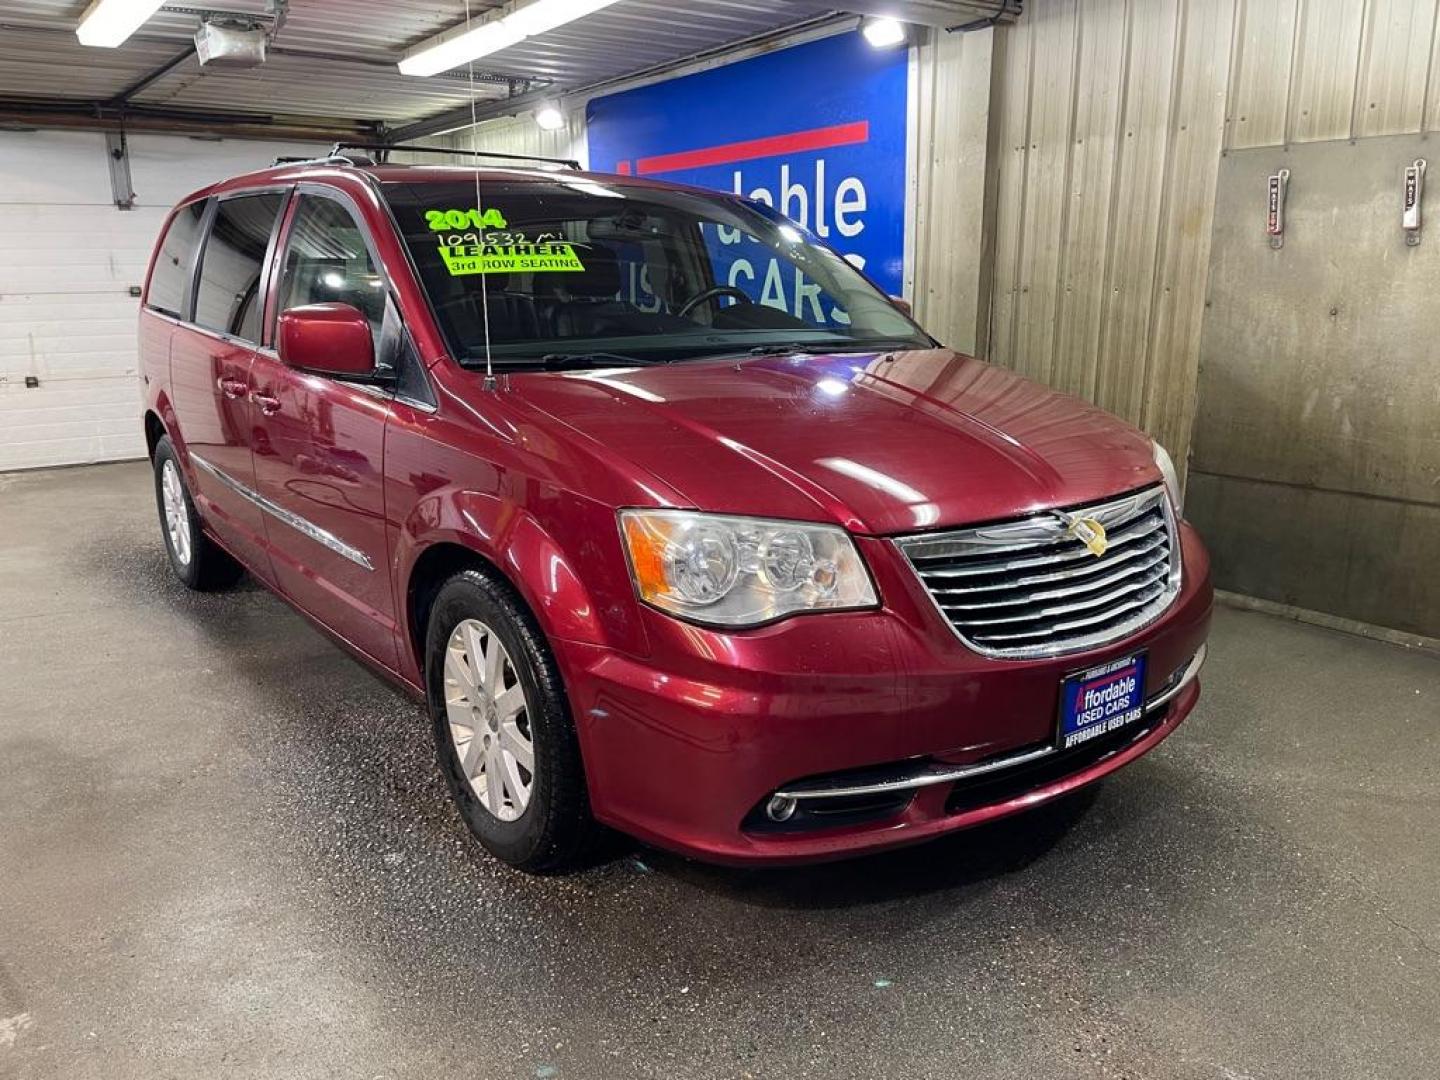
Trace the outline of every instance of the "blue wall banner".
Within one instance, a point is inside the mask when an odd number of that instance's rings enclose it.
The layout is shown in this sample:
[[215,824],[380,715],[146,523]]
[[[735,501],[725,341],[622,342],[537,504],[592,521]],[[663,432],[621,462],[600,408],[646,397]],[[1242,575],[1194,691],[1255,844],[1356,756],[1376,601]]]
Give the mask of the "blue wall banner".
[[[592,100],[586,112],[591,168],[702,186],[745,195],[775,207],[840,251],[889,293],[899,295],[903,284],[906,198],[908,59],[906,49],[875,50],[853,31],[706,71]],[[765,268],[752,267],[737,248],[734,260],[761,279]],[[801,303],[800,298],[785,296],[783,306]]]

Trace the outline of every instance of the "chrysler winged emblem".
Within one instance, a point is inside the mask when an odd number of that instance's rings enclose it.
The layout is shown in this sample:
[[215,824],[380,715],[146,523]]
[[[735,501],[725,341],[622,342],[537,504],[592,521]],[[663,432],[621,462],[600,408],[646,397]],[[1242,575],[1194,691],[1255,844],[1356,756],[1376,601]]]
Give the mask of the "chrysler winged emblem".
[[1101,557],[1109,547],[1106,532],[1102,523],[1093,517],[1083,517],[1059,513],[1058,515],[1065,524],[1070,535],[1081,541],[1094,556]]

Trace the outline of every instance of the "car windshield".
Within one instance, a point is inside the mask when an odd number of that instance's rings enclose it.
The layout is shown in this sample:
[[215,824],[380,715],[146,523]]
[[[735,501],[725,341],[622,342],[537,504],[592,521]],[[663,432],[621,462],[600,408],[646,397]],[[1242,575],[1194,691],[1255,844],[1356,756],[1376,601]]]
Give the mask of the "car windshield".
[[478,200],[475,182],[391,182],[383,187],[447,339],[463,364],[484,362],[487,321],[491,355],[496,365],[552,365],[570,363],[653,363],[751,351],[835,351],[929,347],[934,343],[857,269],[823,243],[769,207],[725,195],[631,185],[579,176],[556,175],[553,179],[482,179]]

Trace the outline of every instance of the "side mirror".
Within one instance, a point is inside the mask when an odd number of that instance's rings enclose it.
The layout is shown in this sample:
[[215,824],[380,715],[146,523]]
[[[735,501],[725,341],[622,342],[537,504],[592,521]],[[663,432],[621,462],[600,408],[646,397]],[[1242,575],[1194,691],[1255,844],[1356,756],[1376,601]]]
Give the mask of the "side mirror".
[[890,301],[893,306],[907,316],[913,316],[913,311],[911,303],[901,296],[889,296]]
[[320,303],[290,308],[279,316],[277,342],[280,358],[289,367],[343,377],[373,376],[375,367],[375,350],[369,321],[355,306],[343,303]]

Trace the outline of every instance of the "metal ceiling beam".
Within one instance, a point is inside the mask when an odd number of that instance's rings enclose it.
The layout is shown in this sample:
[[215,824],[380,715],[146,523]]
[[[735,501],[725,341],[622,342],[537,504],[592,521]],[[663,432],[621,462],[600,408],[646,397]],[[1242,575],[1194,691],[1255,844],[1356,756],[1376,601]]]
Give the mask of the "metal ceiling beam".
[[382,129],[378,125],[317,122],[313,124],[248,114],[212,114],[195,111],[150,109],[132,105],[122,109],[106,104],[72,102],[62,105],[11,100],[0,100],[0,124],[13,128],[119,131],[218,136],[228,138],[296,141],[328,144],[347,139],[374,140]]
[[842,0],[841,9],[858,15],[890,17],[909,24],[926,26],[943,30],[957,29],[975,21],[1013,23],[1021,12],[1022,0]]
[[153,69],[109,99],[110,104],[118,106],[128,103],[131,98],[168,74],[195,54],[193,46],[187,48]]
[[[395,60],[341,55],[315,50],[278,46],[267,48],[267,55],[280,55],[334,62],[385,70],[388,74],[397,75]],[[516,79],[514,75],[478,70],[474,74],[475,82],[489,85],[498,84],[507,84]],[[435,78],[457,81],[468,81],[468,73],[462,70],[451,73],[443,73]],[[547,79],[525,79],[526,83],[552,82]]]
[[193,16],[202,20],[210,17],[258,23],[263,22],[275,23],[283,20],[275,11],[257,12],[240,11],[221,7],[200,7],[164,4],[159,10],[167,13]]

